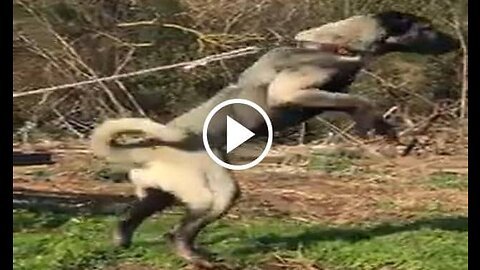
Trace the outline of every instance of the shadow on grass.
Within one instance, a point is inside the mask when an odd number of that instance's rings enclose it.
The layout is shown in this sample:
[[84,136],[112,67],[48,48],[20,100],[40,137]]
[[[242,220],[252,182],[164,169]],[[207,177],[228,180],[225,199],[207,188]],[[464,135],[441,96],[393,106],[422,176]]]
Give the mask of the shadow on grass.
[[83,217],[107,217],[107,214],[83,211],[77,211],[70,209],[61,208],[55,209],[39,207],[18,207],[14,209],[13,220],[13,232],[19,232],[24,230],[37,229],[55,229],[62,226],[74,218]]
[[35,229],[52,229],[57,228],[61,226],[70,220],[73,216],[66,214],[57,214],[42,212],[17,212],[13,218],[13,232],[19,232],[24,230]]
[[54,212],[72,214],[88,214],[101,215],[116,214],[121,211],[133,201],[135,200],[135,196],[98,194],[78,193],[66,192],[44,191],[39,191],[24,189],[16,189],[13,194],[13,205],[14,209],[23,209],[31,211]]
[[306,247],[310,246],[320,241],[332,241],[339,240],[343,241],[354,242],[366,240],[381,236],[403,232],[420,230],[421,229],[431,229],[449,231],[468,232],[468,217],[462,216],[455,216],[453,217],[437,218],[423,219],[409,223],[399,224],[395,224],[387,223],[372,227],[348,228],[332,228],[315,226],[308,228],[304,231],[295,235],[283,236],[279,234],[268,234],[252,239],[253,243],[248,246],[236,250],[235,253],[248,254],[266,252],[270,251],[274,248],[280,248],[286,250],[297,250],[299,246]]
[[73,218],[79,217],[106,216],[121,213],[128,206],[128,202],[134,200],[130,197],[122,196],[110,196],[90,194],[76,194],[64,192],[41,192],[25,190],[14,192],[13,201],[13,206],[14,212],[13,216],[14,232],[32,229],[52,229],[60,227]]

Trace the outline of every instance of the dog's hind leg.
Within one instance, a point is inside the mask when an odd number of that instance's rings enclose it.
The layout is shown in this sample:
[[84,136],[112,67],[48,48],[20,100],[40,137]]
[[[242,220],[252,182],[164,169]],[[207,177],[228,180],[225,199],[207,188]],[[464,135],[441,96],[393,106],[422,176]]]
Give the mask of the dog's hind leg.
[[160,212],[174,203],[175,197],[171,194],[159,189],[147,188],[143,190],[143,196],[138,199],[137,201],[132,204],[125,217],[118,222],[114,235],[114,243],[118,246],[125,247],[129,247],[135,230],[136,230],[145,219],[157,212]]
[[[193,263],[204,267],[208,267],[212,266],[210,262],[200,254],[199,249],[195,248],[194,240],[202,229],[212,222],[222,217],[231,207],[239,195],[239,189],[237,184],[231,177],[228,171],[220,167],[216,167],[205,176],[206,180],[205,184],[208,189],[210,196],[198,195],[206,199],[202,202],[196,201],[191,201],[186,197],[182,198],[185,202],[188,208],[186,215],[179,225],[175,228],[167,235],[167,239],[173,244],[177,251],[178,255]],[[181,193],[178,197],[182,197]]]

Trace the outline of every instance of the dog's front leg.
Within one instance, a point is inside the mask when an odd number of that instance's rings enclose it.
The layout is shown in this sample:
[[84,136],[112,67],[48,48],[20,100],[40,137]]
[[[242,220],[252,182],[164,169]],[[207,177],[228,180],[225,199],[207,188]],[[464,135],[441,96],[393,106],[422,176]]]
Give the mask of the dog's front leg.
[[374,105],[364,98],[348,94],[340,93],[333,93],[316,89],[303,89],[293,93],[285,104],[287,106],[299,106],[307,108],[314,108],[323,109],[331,111],[339,111],[348,113],[356,123],[356,128],[361,136],[365,136],[370,129],[375,129],[377,133],[381,135],[394,136],[393,126],[386,122],[381,114],[377,113]]
[[375,129],[378,134],[385,135],[392,139],[397,137],[392,125],[385,121],[382,115],[376,112],[375,107],[371,102],[364,98],[350,94],[342,93],[337,93],[321,90],[314,88],[304,87],[310,85],[321,85],[327,82],[331,77],[334,70],[317,70],[311,67],[307,67],[290,71],[285,71],[278,75],[275,79],[269,86],[268,99],[268,103],[271,108],[287,108],[291,107],[308,108],[313,108],[326,111],[338,111],[348,113],[356,123],[356,128],[361,136],[365,136],[369,130]]

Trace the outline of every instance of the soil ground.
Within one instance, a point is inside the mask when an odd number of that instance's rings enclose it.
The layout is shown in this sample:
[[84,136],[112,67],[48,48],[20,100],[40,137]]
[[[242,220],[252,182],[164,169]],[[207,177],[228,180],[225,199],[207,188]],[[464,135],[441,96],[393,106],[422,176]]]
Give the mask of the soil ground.
[[[442,211],[466,213],[468,209],[468,155],[433,155],[429,157],[404,157],[375,160],[351,159],[345,168],[334,168],[327,172],[296,163],[288,165],[263,162],[253,169],[247,171],[233,172],[242,189],[242,197],[229,216],[254,214],[285,215],[302,220],[317,220],[340,223],[396,218],[410,218],[426,211]],[[101,178],[109,172],[104,172],[103,163],[80,151],[57,155],[57,164],[45,166],[14,167],[13,185],[14,195],[40,194],[53,196],[81,197],[86,200],[100,201],[106,204],[112,201],[130,201],[133,194],[132,186],[121,177],[119,182]],[[310,158],[310,163],[316,162]]]
[[[372,159],[340,154],[326,154],[320,149],[302,146],[275,148],[261,165],[247,171],[232,172],[242,189],[241,199],[225,218],[227,227],[221,221],[216,230],[222,233],[240,237],[250,249],[263,256],[262,245],[251,244],[249,239],[263,230],[264,235],[257,236],[260,242],[264,241],[275,248],[276,242],[280,243],[293,241],[300,246],[316,239],[324,239],[324,244],[307,248],[310,259],[289,258],[286,254],[292,253],[265,253],[265,257],[254,259],[252,269],[335,269],[316,264],[318,255],[320,262],[331,259],[333,264],[360,265],[352,269],[409,269],[417,264],[422,265],[423,257],[414,252],[403,260],[400,254],[406,254],[421,241],[425,241],[425,252],[437,247],[433,242],[448,236],[438,247],[438,254],[447,253],[459,259],[443,261],[443,257],[431,260],[418,269],[443,269],[442,264],[451,268],[444,269],[464,269],[467,251],[462,244],[468,232],[465,222],[468,217],[468,151],[457,151],[452,154],[431,154],[427,155]],[[92,157],[83,145],[67,146],[57,143],[51,149],[56,149],[56,163],[52,165],[19,167],[13,167],[13,184],[14,204],[36,208],[45,206],[47,210],[84,209],[90,213],[96,211],[109,214],[121,212],[128,203],[134,200],[133,189],[123,174]],[[150,264],[159,260],[162,267],[176,257],[156,257],[161,253],[166,253],[163,249],[148,251],[143,246],[152,244],[147,241],[126,255],[118,255],[135,257],[140,251],[147,260],[120,262],[100,268],[109,270],[162,269]],[[87,220],[76,224],[83,226],[72,240],[72,250],[85,250],[83,255],[74,257],[116,261],[117,255],[111,255],[108,247],[87,252],[90,248],[76,238],[89,237],[79,232],[98,226]],[[63,217],[38,216],[31,221],[25,221],[22,213],[14,214],[20,227],[40,222],[44,227],[58,219],[63,222]],[[431,231],[421,230],[411,236],[411,248],[403,239],[403,229],[422,227],[426,224],[434,224]],[[343,231],[342,226],[353,226],[360,229],[361,224],[401,224],[394,227],[378,227],[366,230]],[[395,232],[385,240],[381,237],[364,247],[365,243],[356,244],[356,240],[371,234],[381,234]],[[35,234],[28,234],[29,229],[16,241],[31,241],[42,236],[43,227]],[[62,247],[64,239],[53,232],[43,237]],[[30,261],[30,255],[18,255],[27,268],[45,262],[41,261]],[[233,247],[215,239],[213,233],[213,246],[221,250],[229,250]],[[276,228],[269,221],[257,224],[253,220],[258,217],[272,219],[283,224]],[[251,222],[258,228],[249,233],[249,237],[243,236],[244,227]],[[284,230],[298,231],[298,239],[282,236]],[[371,265],[388,265],[388,261],[400,261],[401,267],[379,267]],[[282,221],[290,221],[312,225],[292,226]],[[148,238],[150,233],[148,224],[140,238]],[[379,247],[383,245],[392,245],[384,255]],[[345,237],[345,243],[337,247],[337,237]],[[331,230],[314,229],[324,223]],[[17,252],[29,254],[28,247]],[[468,143],[455,148],[468,149]],[[107,237],[97,231],[94,237]],[[245,256],[234,252],[231,257]],[[150,231],[157,232],[160,228],[152,227]],[[165,223],[156,224],[164,230]],[[277,153],[290,153],[278,157]],[[452,265],[444,264],[451,261]]]

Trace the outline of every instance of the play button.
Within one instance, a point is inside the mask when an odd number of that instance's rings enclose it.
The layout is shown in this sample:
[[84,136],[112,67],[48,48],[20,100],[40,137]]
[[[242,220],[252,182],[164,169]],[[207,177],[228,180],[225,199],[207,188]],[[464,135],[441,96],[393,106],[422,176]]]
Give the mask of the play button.
[[243,143],[248,140],[256,134],[252,132],[236,121],[229,116],[227,116],[227,129],[226,133],[227,139],[227,147],[226,152],[229,153]]
[[[203,132],[202,137],[204,146],[208,154],[212,160],[221,166],[233,170],[243,170],[251,168],[261,162],[266,156],[271,147],[273,139],[273,128],[270,120],[267,114],[260,106],[253,102],[245,99],[231,99],[222,102],[214,107],[208,114],[203,126]],[[255,146],[254,151],[245,151],[251,153],[251,162],[244,164],[232,164],[231,156],[246,150],[251,150],[248,141]],[[264,150],[260,152],[258,149],[260,144],[263,144],[260,149]],[[260,143],[262,139],[266,142]],[[263,138],[268,134],[267,139]]]

